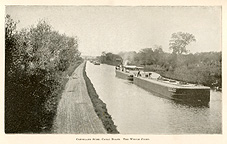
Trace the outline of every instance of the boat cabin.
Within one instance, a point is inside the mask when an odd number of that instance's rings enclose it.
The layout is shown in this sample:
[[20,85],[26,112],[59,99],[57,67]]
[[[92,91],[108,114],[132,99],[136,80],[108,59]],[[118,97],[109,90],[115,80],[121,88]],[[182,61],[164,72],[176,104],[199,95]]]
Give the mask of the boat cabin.
[[143,72],[142,71],[141,76],[144,77],[152,79],[156,79],[157,80],[162,78],[161,75],[155,72]]

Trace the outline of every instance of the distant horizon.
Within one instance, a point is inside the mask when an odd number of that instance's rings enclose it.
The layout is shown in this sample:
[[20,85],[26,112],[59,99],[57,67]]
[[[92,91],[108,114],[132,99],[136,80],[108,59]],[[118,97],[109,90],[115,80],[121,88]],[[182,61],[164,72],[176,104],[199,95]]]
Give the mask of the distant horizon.
[[150,48],[154,45],[161,45],[164,52],[172,53],[169,49],[169,43],[172,33],[180,32],[187,32],[193,34],[197,40],[186,47],[191,53],[202,52],[218,52],[222,51],[221,44],[221,7],[215,6],[216,7],[204,6],[200,7],[196,6],[189,7],[175,6],[177,7],[161,6],[6,6],[6,14],[8,14],[16,21],[20,21],[17,25],[18,30],[37,24],[38,20],[45,19],[53,28],[55,30],[62,34],[66,34],[68,36],[78,37],[78,48],[82,55],[100,56],[103,51],[116,54],[123,52],[133,51],[138,52],[142,49],[146,48]]

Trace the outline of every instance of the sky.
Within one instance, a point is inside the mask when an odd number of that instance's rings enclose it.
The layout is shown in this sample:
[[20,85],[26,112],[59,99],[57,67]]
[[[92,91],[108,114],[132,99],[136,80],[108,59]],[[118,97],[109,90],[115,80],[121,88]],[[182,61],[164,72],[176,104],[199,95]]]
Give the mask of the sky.
[[17,27],[20,31],[21,28],[26,28],[37,23],[40,19],[44,19],[56,30],[69,36],[73,36],[78,37],[79,43],[79,51],[84,55],[96,56],[100,55],[103,51],[107,52],[118,53],[124,51],[135,51],[137,52],[144,48],[149,48],[155,45],[161,45],[165,52],[171,52],[169,49],[169,41],[171,38],[172,33],[181,32],[185,32],[193,34],[197,40],[186,47],[193,53],[198,52],[221,51],[221,7],[162,7],[136,6],[132,7],[108,6],[6,6],[6,14],[10,14],[13,19],[20,21]]

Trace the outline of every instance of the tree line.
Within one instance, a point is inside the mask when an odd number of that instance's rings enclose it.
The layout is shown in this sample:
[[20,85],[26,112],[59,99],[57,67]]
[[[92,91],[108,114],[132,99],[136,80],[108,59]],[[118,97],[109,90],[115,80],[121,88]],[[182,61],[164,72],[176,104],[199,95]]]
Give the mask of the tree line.
[[111,65],[118,65],[122,60],[122,59],[119,55],[111,53],[112,52],[105,53],[107,52],[102,52],[102,55],[95,58],[97,59],[102,63],[103,63]]
[[182,32],[176,32],[178,33],[173,33],[171,38],[169,42],[169,49],[173,51],[170,53],[164,52],[162,46],[158,45],[155,45],[151,47],[142,49],[138,52],[133,51],[125,52],[121,52],[117,54],[109,54],[109,55],[114,55],[114,57],[121,57],[123,62],[122,61],[122,65],[127,59],[129,65],[143,66],[145,71],[154,71],[160,73],[162,76],[175,79],[193,83],[200,84],[212,87],[221,88],[222,86],[222,52],[204,52],[192,54],[186,48],[189,44],[196,41],[195,36],[191,34]]
[[19,30],[17,30],[17,26],[18,22],[14,21],[9,15],[6,15],[5,22],[5,133],[26,133],[47,132],[51,129],[58,102],[60,98],[58,94],[62,91],[63,87],[67,80],[67,75],[70,75],[75,68],[81,61],[80,53],[78,50],[77,38],[73,37],[69,37],[56,31],[44,20],[40,20],[37,25]]

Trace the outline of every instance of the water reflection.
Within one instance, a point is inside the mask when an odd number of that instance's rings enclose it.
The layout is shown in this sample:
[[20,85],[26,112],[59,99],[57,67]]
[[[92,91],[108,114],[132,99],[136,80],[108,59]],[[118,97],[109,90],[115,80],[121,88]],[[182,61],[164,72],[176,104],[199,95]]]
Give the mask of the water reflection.
[[187,134],[218,133],[222,133],[222,121],[221,123],[222,116],[221,112],[222,108],[221,101],[221,93],[211,91],[211,100],[208,106],[206,105],[194,105],[177,101],[165,99],[153,93],[146,91],[130,82],[126,80],[118,79],[115,75],[114,66],[104,65],[97,66],[90,63],[87,63],[86,69],[88,77],[90,78],[100,98],[106,103],[108,111],[113,118],[114,122],[121,134]]
[[175,99],[172,100],[175,105],[182,105],[190,107],[201,108],[209,108],[210,106],[210,104],[208,103],[194,102],[189,102],[174,100]]

